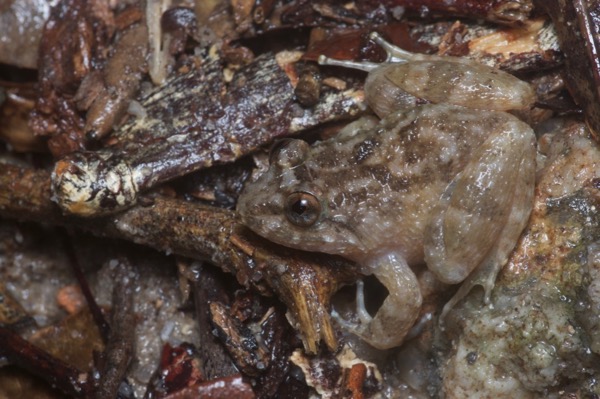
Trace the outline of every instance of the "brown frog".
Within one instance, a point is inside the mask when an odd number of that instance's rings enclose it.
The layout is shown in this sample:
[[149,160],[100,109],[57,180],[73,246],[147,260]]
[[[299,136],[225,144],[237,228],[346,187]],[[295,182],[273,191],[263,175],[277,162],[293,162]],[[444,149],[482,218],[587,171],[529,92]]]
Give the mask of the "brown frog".
[[359,263],[365,274],[374,274],[388,289],[389,295],[373,318],[366,311],[358,294],[359,322],[342,324],[374,346],[383,349],[399,345],[415,322],[422,302],[418,281],[411,267],[424,263],[444,283],[455,284],[467,280],[455,298],[462,296],[475,285],[482,285],[488,296],[496,277],[525,226],[532,207],[535,178],[535,135],[527,124],[505,111],[530,108],[535,99],[532,87],[509,74],[465,59],[410,54],[389,44],[376,35],[371,36],[388,51],[388,61],[382,65],[321,59],[322,63],[363,68],[370,71],[365,84],[366,100],[381,119],[365,117],[349,125],[333,138],[310,145],[301,140],[289,140],[272,155],[269,169],[255,181],[247,185],[239,200],[238,209],[246,226],[268,239],[289,247],[340,255]]

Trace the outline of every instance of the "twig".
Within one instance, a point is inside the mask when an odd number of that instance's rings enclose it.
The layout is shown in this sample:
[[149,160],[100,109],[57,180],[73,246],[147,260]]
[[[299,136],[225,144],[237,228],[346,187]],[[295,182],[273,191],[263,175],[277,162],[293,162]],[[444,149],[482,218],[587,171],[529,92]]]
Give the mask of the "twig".
[[97,368],[100,376],[96,384],[94,399],[110,399],[118,397],[119,388],[131,361],[134,349],[135,328],[134,303],[134,295],[138,282],[138,272],[127,259],[121,259],[116,269],[115,284],[113,291],[112,311],[110,335],[107,344]]
[[88,397],[90,387],[87,381],[89,375],[67,364],[25,340],[15,333],[5,328],[0,326],[0,357],[6,357],[10,363],[14,364],[47,381],[52,385],[57,387],[66,394],[75,397]]
[[65,231],[63,234],[63,243],[68,260],[74,274],[79,284],[81,290],[86,300],[89,309],[96,324],[99,329],[102,339],[105,344],[108,342],[110,331],[110,327],[101,309],[98,305],[86,279],[84,275],[74,249],[71,239]]
[[196,317],[199,326],[200,342],[198,349],[199,354],[202,361],[202,369],[204,376],[207,380],[218,378],[226,377],[237,373],[237,370],[233,364],[232,360],[225,350],[222,344],[217,341],[216,337],[212,334],[213,326],[211,323],[210,310],[209,304],[216,300],[220,300],[223,292],[223,288],[211,269],[202,264],[198,277],[195,283],[194,295],[196,312]]

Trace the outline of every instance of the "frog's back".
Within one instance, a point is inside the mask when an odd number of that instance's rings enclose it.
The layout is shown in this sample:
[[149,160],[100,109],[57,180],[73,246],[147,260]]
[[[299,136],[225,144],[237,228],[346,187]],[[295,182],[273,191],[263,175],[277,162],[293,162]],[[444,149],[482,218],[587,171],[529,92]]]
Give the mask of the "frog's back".
[[315,184],[325,195],[327,203],[327,218],[352,227],[364,247],[361,251],[366,254],[393,248],[403,253],[409,264],[423,260],[423,234],[433,208],[452,179],[463,170],[475,148],[479,147],[489,134],[500,126],[515,122],[516,118],[504,113],[483,111],[475,113],[465,108],[448,105],[422,106],[406,112],[396,112],[384,119],[377,128],[352,134],[343,132],[342,136],[318,144],[313,148],[310,159],[306,163]]

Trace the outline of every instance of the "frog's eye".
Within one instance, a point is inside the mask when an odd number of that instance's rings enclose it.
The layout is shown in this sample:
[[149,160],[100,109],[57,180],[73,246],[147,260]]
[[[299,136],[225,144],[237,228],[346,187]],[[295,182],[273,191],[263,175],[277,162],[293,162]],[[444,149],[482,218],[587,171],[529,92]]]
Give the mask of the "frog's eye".
[[285,214],[288,220],[293,224],[302,227],[309,227],[316,223],[320,216],[321,212],[321,205],[319,200],[312,194],[305,192],[294,192],[287,197],[285,204]]

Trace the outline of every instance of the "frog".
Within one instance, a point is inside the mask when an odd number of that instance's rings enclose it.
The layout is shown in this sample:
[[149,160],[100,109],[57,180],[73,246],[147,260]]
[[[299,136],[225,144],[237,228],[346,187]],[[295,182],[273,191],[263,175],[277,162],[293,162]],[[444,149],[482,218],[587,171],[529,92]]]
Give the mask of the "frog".
[[365,84],[365,99],[374,113],[349,124],[333,137],[310,144],[301,139],[286,139],[271,152],[269,168],[255,180],[247,183],[238,200],[237,209],[243,223],[257,234],[275,243],[296,249],[339,255],[357,263],[363,275],[373,275],[388,289],[388,295],[373,317],[365,308],[362,281],[358,284],[356,320],[344,320],[333,310],[332,315],[348,330],[376,348],[384,350],[401,345],[418,318],[424,300],[414,268],[423,265],[442,283],[462,285],[444,309],[455,304],[476,286],[484,287],[484,300],[487,304],[497,276],[525,227],[533,205],[536,163],[536,138],[531,126],[509,112],[531,109],[535,101],[535,92],[529,84],[507,73],[468,59],[445,56],[414,54],[392,45],[374,32],[370,37],[387,51],[387,60],[381,64],[320,58],[321,64],[359,68],[368,72]]

